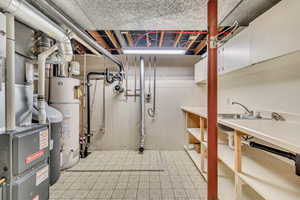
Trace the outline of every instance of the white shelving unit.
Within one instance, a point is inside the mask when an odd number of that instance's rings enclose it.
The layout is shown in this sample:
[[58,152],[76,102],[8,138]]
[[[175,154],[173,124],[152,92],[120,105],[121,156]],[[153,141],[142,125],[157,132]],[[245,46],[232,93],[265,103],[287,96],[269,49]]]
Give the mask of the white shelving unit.
[[[300,200],[300,177],[295,174],[295,170],[293,165],[265,152],[251,148],[241,144],[232,149],[224,142],[224,133],[219,132],[219,137],[219,143],[218,148],[219,170],[219,198],[223,200],[263,200],[261,199],[270,200],[280,199],[295,200]],[[185,110],[186,114],[186,120],[187,132],[189,136],[189,141],[190,145],[196,143],[201,143],[201,152],[197,153],[196,151],[185,146],[185,150],[198,168],[203,177],[207,180],[207,144],[205,140],[206,128],[207,119],[205,114],[197,114],[198,112],[194,110],[189,111]],[[237,151],[237,149],[241,148],[241,154],[239,159]],[[241,170],[237,170],[237,165],[240,165]],[[235,134],[245,134],[236,131]]]

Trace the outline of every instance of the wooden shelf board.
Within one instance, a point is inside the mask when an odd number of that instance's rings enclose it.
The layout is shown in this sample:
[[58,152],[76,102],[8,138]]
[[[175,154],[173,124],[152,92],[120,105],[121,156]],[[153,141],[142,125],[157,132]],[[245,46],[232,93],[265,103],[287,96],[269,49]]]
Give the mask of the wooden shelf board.
[[[226,166],[223,162],[219,161],[219,174],[218,178],[219,186],[219,199],[222,200],[232,200],[235,195],[234,186],[234,172]],[[206,181],[207,181],[207,173],[201,171],[201,167],[200,154],[198,153],[194,150],[189,150],[187,146],[184,146],[184,148],[187,153],[199,171]],[[243,199],[241,200],[262,200],[262,198],[251,189],[246,189],[248,190],[243,191]],[[205,169],[203,170],[207,171],[207,159],[205,159]]]
[[[267,200],[280,199],[299,200],[300,194],[300,177],[295,175],[294,167],[290,165],[259,150],[251,149],[244,147],[242,154],[242,173],[238,173],[239,177],[259,194]],[[219,159],[228,167],[234,172],[234,151],[226,145],[218,145],[218,151]]]
[[200,132],[200,128],[187,128],[188,133],[190,134],[196,139],[200,142],[201,142]]
[[[184,148],[187,153],[191,159],[192,160],[199,171],[200,173],[207,182],[207,173],[206,173],[202,171],[201,170],[201,165],[200,154],[198,153],[194,150],[187,149],[189,148],[186,146],[184,146]],[[204,166],[206,167],[207,165],[205,164]]]

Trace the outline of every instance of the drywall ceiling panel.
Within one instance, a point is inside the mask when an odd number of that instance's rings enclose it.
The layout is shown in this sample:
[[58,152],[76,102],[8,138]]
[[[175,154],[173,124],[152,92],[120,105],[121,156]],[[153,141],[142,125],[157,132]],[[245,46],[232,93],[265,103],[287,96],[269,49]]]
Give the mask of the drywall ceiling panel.
[[[181,29],[190,30],[199,30],[206,29],[207,25],[206,21],[207,11],[206,4],[207,0],[52,0],[56,4],[78,23],[86,29],[99,30],[177,30]],[[231,12],[231,10],[242,0],[219,0],[219,19],[220,21]]]

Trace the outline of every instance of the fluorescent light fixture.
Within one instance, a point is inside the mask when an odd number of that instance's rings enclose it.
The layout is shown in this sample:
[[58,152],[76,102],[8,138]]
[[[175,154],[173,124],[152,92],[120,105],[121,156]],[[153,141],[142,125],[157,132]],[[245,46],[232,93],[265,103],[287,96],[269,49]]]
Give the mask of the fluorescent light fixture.
[[183,55],[187,52],[186,51],[185,49],[176,49],[158,48],[135,48],[133,49],[123,49],[123,53],[125,54],[140,55]]

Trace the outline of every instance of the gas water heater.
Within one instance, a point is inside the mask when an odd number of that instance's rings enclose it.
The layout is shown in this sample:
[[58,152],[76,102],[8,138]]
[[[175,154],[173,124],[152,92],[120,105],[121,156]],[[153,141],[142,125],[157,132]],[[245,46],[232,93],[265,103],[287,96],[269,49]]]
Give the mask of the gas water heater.
[[61,164],[61,168],[66,169],[71,167],[76,164],[79,160],[79,116],[80,102],[76,94],[76,90],[80,85],[80,80],[72,78],[60,77],[52,77],[50,82],[51,86],[50,97],[50,104],[57,109],[63,114],[62,129],[62,141]]

